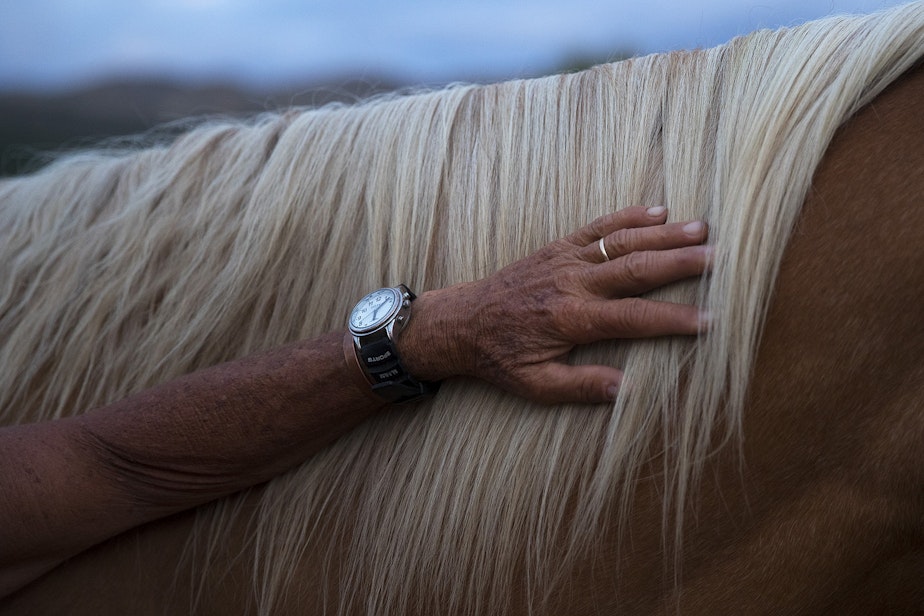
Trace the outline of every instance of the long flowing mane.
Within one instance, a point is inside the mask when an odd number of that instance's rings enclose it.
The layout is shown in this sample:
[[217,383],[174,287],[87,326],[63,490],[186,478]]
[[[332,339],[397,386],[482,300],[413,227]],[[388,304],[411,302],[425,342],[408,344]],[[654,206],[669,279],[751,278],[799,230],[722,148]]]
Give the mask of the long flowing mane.
[[4,425],[76,414],[172,377],[276,345],[340,328],[351,305],[368,289],[403,281],[422,291],[486,275],[606,212],[634,204],[665,204],[675,220],[704,218],[717,249],[715,269],[708,279],[659,291],[658,298],[705,304],[715,316],[712,332],[699,340],[667,339],[594,345],[574,359],[625,366],[627,384],[614,405],[592,409],[565,405],[540,408],[474,381],[451,380],[431,403],[386,412],[263,489],[256,510],[243,506],[246,495],[203,508],[187,553],[206,580],[225,533],[244,523],[257,607],[270,614],[301,573],[298,564],[304,553],[322,551],[338,588],[325,588],[329,611],[376,613],[505,613],[510,587],[525,583],[537,609],[567,562],[593,546],[594,537],[626,517],[640,470],[653,461],[663,475],[663,524],[666,553],[681,549],[683,509],[695,491],[704,460],[724,442],[739,440],[745,393],[781,256],[819,161],[838,126],[924,56],[924,3],[917,2],[867,17],[835,17],[780,31],[761,31],[714,49],[643,57],[567,75],[382,98],[351,107],[335,106],[261,117],[248,124],[209,123],[165,146],[67,157],[34,176],[0,182],[0,419]]

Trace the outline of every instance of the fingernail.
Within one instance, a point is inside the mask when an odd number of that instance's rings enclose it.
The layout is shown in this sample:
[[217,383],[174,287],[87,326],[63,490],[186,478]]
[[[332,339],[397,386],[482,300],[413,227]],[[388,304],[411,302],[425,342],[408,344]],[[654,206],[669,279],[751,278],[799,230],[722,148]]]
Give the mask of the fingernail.
[[710,327],[713,320],[713,316],[711,312],[707,310],[701,310],[699,315],[699,319],[698,323],[700,332],[707,331]]
[[615,400],[618,394],[619,388],[617,384],[610,384],[606,390],[607,397],[611,400]]
[[666,207],[661,206],[652,207],[647,209],[647,213],[649,216],[656,217],[663,215],[666,211]]
[[687,223],[687,224],[683,226],[683,231],[689,235],[694,236],[700,235],[704,228],[703,222],[697,221]]

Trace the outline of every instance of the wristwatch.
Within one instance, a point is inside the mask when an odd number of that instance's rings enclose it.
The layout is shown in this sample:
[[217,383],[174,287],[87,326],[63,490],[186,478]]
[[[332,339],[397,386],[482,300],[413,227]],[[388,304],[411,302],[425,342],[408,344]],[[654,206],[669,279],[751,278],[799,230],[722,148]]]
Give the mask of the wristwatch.
[[381,288],[366,295],[354,306],[349,319],[349,328],[357,358],[361,368],[372,387],[373,392],[391,403],[407,402],[436,393],[440,383],[418,381],[408,374],[401,362],[395,344],[396,337],[407,323],[410,316],[411,303],[416,297],[407,286],[402,284],[395,287]]

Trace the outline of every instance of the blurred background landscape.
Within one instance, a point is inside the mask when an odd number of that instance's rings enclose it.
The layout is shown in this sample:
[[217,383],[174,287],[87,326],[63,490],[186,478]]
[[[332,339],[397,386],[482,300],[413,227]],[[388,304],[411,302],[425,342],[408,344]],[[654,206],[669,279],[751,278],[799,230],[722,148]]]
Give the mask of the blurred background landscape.
[[113,136],[137,134],[190,116],[243,116],[290,107],[359,100],[373,94],[418,85],[433,87],[460,81],[483,83],[581,69],[598,63],[667,50],[713,46],[756,29],[793,25],[835,13],[866,13],[902,3],[890,0],[611,0],[457,1],[287,0],[0,0],[0,176],[33,171],[46,159],[42,153],[87,147]]

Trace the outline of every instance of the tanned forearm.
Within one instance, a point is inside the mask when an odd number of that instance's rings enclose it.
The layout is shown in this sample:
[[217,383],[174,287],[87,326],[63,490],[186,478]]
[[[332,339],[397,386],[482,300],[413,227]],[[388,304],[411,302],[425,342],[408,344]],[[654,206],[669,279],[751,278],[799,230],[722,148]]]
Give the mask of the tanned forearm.
[[7,502],[0,511],[0,596],[7,594],[71,556],[135,526],[184,510],[264,481],[300,463],[385,406],[370,391],[357,367],[344,352],[344,334],[340,332],[196,372],[75,418],[8,428],[0,432],[0,493]]

